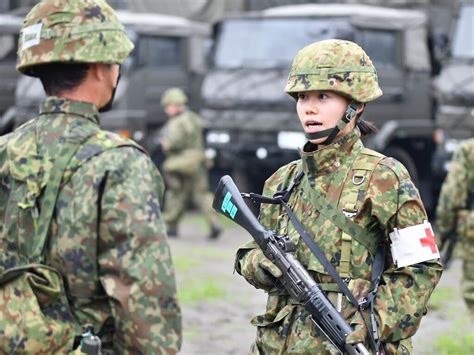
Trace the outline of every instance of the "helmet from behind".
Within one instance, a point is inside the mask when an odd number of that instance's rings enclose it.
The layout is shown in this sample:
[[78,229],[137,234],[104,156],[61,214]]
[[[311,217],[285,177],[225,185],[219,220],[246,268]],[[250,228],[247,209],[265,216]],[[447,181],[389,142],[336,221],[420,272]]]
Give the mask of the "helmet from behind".
[[17,63],[17,70],[27,75],[35,76],[34,67],[38,65],[53,63],[89,63],[122,64],[132,50],[133,46],[115,12],[104,0],[44,0],[39,3],[29,12],[24,21],[23,26],[20,32]]

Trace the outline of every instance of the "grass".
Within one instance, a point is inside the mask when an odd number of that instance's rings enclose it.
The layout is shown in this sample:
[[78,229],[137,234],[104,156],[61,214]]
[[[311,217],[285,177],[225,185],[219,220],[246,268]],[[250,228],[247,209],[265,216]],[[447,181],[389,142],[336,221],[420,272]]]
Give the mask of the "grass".
[[178,288],[178,298],[179,302],[184,303],[195,303],[206,300],[217,299],[221,299],[225,297],[225,292],[223,291],[222,282],[220,282],[214,277],[207,276],[202,278],[190,279],[186,282],[181,283]]
[[474,353],[474,335],[469,334],[460,337],[452,335],[451,336],[445,335],[438,338],[436,342],[436,346],[439,355],[470,355]]
[[458,292],[456,288],[452,287],[439,287],[434,290],[434,291],[430,298],[429,304],[428,307],[429,309],[438,310],[446,306],[454,297],[455,299]]
[[435,342],[435,347],[438,355],[469,355],[474,354],[474,334],[459,334],[454,327],[451,330],[450,334],[446,334],[438,337]]
[[197,267],[201,264],[198,260],[183,256],[179,255],[175,255],[174,257],[173,255],[173,263],[177,274],[178,273],[185,273],[188,271]]

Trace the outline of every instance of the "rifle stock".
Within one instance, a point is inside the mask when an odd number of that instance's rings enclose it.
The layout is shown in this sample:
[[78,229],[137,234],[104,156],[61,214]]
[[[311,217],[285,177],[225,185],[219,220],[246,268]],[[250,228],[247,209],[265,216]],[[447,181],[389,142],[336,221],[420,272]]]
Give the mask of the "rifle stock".
[[245,203],[240,192],[230,176],[223,176],[220,181],[215,193],[213,204],[214,209],[244,228],[254,239],[267,258],[271,261],[282,271],[282,275],[277,281],[277,286],[282,287],[296,300],[304,304],[306,309],[311,315],[313,321],[330,342],[343,354],[358,355],[366,355],[370,354],[362,343],[354,344],[346,344],[346,337],[353,331],[345,321],[307,271],[295,257],[292,253],[296,248],[289,238],[276,235],[271,231],[264,228]]

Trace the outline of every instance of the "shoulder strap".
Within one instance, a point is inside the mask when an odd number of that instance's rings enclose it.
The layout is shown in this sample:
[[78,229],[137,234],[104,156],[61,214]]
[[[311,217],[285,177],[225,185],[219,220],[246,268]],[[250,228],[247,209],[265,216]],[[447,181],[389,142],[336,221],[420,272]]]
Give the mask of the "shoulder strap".
[[39,219],[39,225],[36,234],[36,238],[33,239],[32,258],[41,261],[50,225],[54,211],[63,174],[69,162],[84,141],[94,134],[94,131],[88,130],[82,127],[77,127],[72,129],[74,135],[70,135],[65,138],[64,145],[57,159],[54,164],[47,184],[45,190],[44,197],[42,203],[42,207]]
[[[324,202],[323,196],[316,190],[309,187],[304,190],[312,195],[312,201],[315,207],[323,217],[330,221],[344,232],[350,235],[361,244],[365,246],[374,257],[377,247],[378,241],[372,238],[371,234],[340,212],[333,206]],[[309,184],[308,179],[303,178],[302,184]]]

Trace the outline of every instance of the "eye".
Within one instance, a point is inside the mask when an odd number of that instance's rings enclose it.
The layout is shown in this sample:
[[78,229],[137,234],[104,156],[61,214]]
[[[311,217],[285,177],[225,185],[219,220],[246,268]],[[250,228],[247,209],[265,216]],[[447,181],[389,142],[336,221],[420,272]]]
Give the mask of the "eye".
[[320,93],[319,93],[318,97],[320,100],[324,100],[329,98],[329,95],[327,93],[323,92],[322,92]]
[[302,100],[306,99],[306,94],[301,92],[297,94],[297,98],[298,100]]

